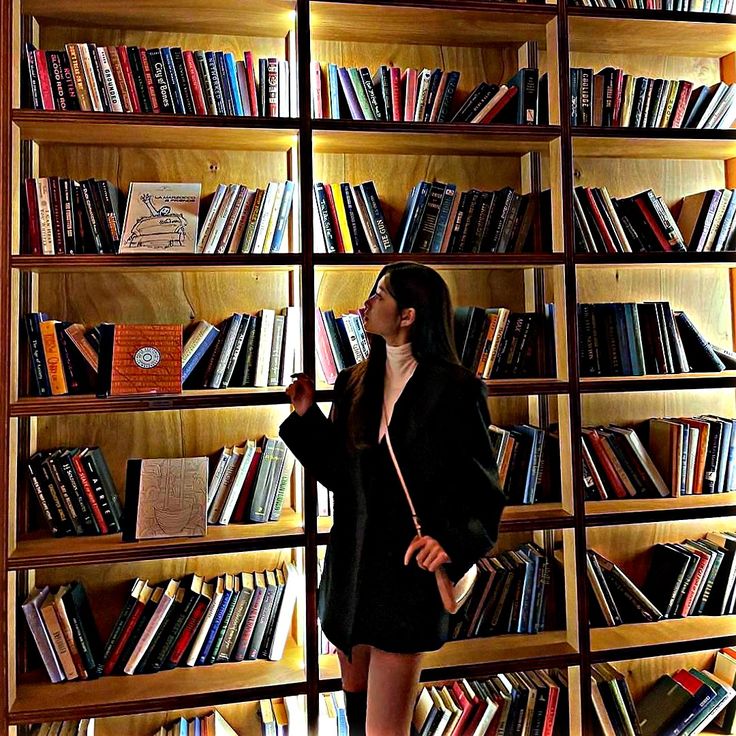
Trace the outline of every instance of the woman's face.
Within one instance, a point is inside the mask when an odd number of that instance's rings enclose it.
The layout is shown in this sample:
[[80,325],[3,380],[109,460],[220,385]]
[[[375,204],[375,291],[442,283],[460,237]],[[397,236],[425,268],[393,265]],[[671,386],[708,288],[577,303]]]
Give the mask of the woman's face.
[[393,296],[387,291],[388,279],[386,275],[379,280],[376,292],[364,302],[362,314],[365,331],[379,335],[385,338],[395,335],[398,331],[400,326],[400,315],[397,303]]

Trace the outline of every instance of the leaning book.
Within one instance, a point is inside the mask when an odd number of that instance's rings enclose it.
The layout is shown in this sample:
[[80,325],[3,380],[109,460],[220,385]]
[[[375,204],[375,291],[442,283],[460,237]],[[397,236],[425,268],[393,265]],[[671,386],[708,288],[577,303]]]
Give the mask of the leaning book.
[[201,185],[197,183],[148,183],[134,182],[130,184],[122,237],[120,241],[119,252],[158,253],[195,253],[196,246]]
[[126,483],[126,521],[122,539],[128,541],[185,536],[204,536],[206,532],[206,502],[208,478],[208,461],[206,457],[190,457],[192,458],[132,459],[128,461]]

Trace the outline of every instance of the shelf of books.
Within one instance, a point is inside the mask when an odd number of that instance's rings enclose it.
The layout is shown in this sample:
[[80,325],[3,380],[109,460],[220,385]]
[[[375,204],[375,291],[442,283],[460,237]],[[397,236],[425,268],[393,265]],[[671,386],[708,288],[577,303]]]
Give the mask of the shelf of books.
[[295,461],[277,435],[290,406],[283,389],[296,369],[316,375],[318,401],[327,412],[337,372],[369,356],[360,309],[383,265],[412,259],[437,267],[451,289],[457,355],[487,386],[494,456],[508,501],[498,546],[481,563],[474,595],[452,623],[452,641],[425,659],[414,717],[416,733],[486,733],[602,734],[735,733],[736,625],[736,195],[736,23],[731,0],[616,0],[607,7],[585,0],[565,4],[453,0],[192,0],[183,8],[167,1],[11,0],[0,7],[0,100],[2,349],[0,355],[4,527],[0,535],[4,688],[0,697],[0,731],[15,736],[226,734],[345,734],[337,656],[318,625],[316,587],[331,526],[332,498]]

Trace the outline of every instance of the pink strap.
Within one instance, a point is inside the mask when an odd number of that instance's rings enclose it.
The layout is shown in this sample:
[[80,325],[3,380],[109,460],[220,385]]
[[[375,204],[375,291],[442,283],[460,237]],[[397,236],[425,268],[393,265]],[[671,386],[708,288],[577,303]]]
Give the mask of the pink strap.
[[387,446],[397,474],[405,494],[410,509],[413,522],[418,536],[422,537],[422,528],[402,473],[397,461],[391,442],[386,419],[386,408],[384,403],[381,422],[385,429],[385,435]]

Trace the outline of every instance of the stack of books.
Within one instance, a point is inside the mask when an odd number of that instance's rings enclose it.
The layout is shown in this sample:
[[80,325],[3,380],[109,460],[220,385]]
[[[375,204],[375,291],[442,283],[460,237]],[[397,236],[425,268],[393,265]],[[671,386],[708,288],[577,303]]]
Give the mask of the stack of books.
[[681,12],[704,12],[724,14],[733,14],[733,0],[572,0],[571,5],[585,7],[609,7],[637,9],[663,10]]
[[507,633],[537,633],[545,629],[547,593],[550,576],[550,561],[542,548],[531,542],[521,545],[518,549],[506,551],[492,557],[482,558],[478,564],[478,579],[468,601],[456,616],[453,632],[453,639],[481,637]]
[[[306,713],[306,695],[295,695],[282,698],[261,699],[258,704],[258,714],[261,726],[261,735],[266,736],[307,736]],[[344,723],[346,730],[339,732],[347,734],[347,722],[345,718]],[[320,734],[323,734],[322,722],[320,720]],[[344,696],[343,698],[343,715],[344,713]],[[326,692],[323,697],[330,696]],[[324,733],[331,733],[327,729]]]
[[317,308],[315,313],[316,347],[319,367],[326,382],[333,385],[338,373],[347,367],[354,365],[366,359],[370,351],[370,347],[359,310],[354,310],[337,318],[332,309],[324,310]]
[[493,734],[497,736],[510,736],[517,733],[541,734],[564,733],[567,728],[567,693],[568,683],[566,670],[551,669],[499,674],[486,679],[471,680],[465,679],[423,687],[417,700],[412,721],[415,733],[421,736],[439,736],[443,734]]
[[183,50],[179,47],[145,48],[134,46],[98,46],[93,43],[70,43],[58,51],[39,50],[27,42],[22,62],[27,72],[27,105],[37,110],[149,113],[188,115],[224,115],[270,117],[288,117],[291,113],[289,61],[273,57],[257,59],[257,73],[252,53],[245,50],[242,61],[237,60],[232,52],[194,50]]
[[[635,705],[625,675],[610,664],[597,664],[592,666],[591,679],[591,694],[601,733],[605,736],[618,736],[623,733],[638,736],[660,734],[699,734],[711,724],[724,724],[725,712],[733,710],[731,703],[736,695],[732,685],[713,673],[696,668],[680,669],[671,675],[662,675],[645,695]],[[729,729],[722,733],[734,733]]]
[[578,304],[580,372],[582,376],[631,376],[673,374],[693,372],[721,372],[727,368],[713,347],[684,312],[675,312],[667,301],[663,302]]
[[687,80],[672,80],[631,75],[618,68],[607,67],[595,74],[591,68],[570,68],[571,124],[589,126],[712,129],[729,129],[736,118],[736,84],[719,83],[698,86]]
[[442,123],[449,122],[487,124],[493,122],[500,123],[533,125],[539,123],[540,91],[547,84],[541,82],[537,68],[522,68],[504,84],[482,82],[474,88],[457,109],[453,106],[461,72],[425,68],[421,70],[381,65],[373,75],[367,67],[341,67],[335,64],[312,61],[312,117],[319,118],[365,120],[372,121]]
[[207,493],[207,523],[221,525],[234,523],[275,521],[279,519],[285,500],[288,504],[291,477],[296,459],[280,438],[264,436],[258,443],[249,439],[242,445],[223,448],[211,476]]
[[151,736],[188,736],[192,733],[196,736],[238,736],[238,734],[221,714],[216,709],[213,713],[203,716],[198,716],[188,719],[182,716],[167,726],[163,726]]
[[512,312],[505,308],[460,307],[455,309],[454,333],[457,352],[462,364],[481,378],[487,379],[504,378],[531,378],[556,376],[554,323],[555,313],[554,304],[545,304],[543,312],[522,313]]
[[545,439],[547,434],[544,429],[527,424],[520,424],[506,428],[490,425],[489,429],[500,483],[509,504],[532,504],[538,501],[538,494],[542,487],[545,465]]
[[95,722],[95,718],[85,718],[87,719],[76,720],[58,721],[39,724],[32,729],[31,736],[94,736]]
[[733,574],[736,550],[736,536],[727,532],[710,532],[704,539],[654,545],[652,549],[649,570],[643,585],[638,585],[617,565],[591,549],[587,553],[588,579],[596,605],[591,607],[591,621],[594,625],[613,626],[622,624],[657,621],[664,618],[678,618],[697,615],[729,615],[736,609],[734,578]]
[[37,501],[44,519],[53,536],[95,535],[121,532],[122,510],[118,493],[103,454],[99,447],[80,447],[76,448],[61,448],[36,452],[28,460],[26,465],[30,487]]
[[206,582],[202,576],[192,573],[179,580],[171,579],[157,584],[141,579],[135,580],[106,644],[102,647],[82,584],[75,582],[62,586],[55,592],[47,586],[40,590],[34,588],[23,605],[23,612],[52,682],[93,678],[103,675],[154,672],[179,666],[206,665],[263,658],[276,661],[282,657],[291,626],[294,606],[302,576],[290,562],[280,568],[254,573],[224,574]]

